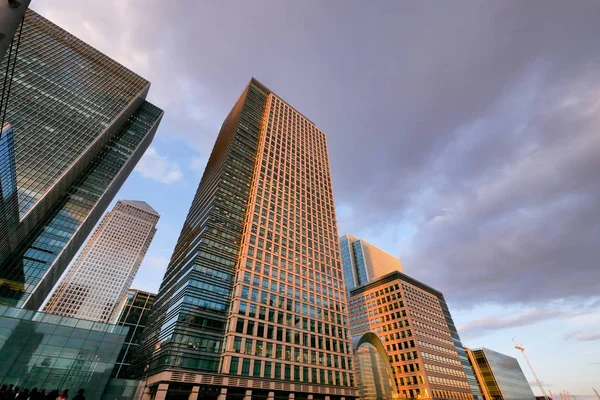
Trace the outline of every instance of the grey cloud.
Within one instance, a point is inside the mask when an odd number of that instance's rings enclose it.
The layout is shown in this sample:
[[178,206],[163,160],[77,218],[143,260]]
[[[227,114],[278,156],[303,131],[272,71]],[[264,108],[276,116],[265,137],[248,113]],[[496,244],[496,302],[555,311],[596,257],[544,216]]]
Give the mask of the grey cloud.
[[[166,109],[165,119],[158,138],[190,145],[206,159],[222,121],[250,76],[256,76],[327,132],[337,206],[347,211],[340,221],[340,231],[351,231],[403,258],[406,272],[444,291],[451,304],[465,306],[478,302],[522,303],[596,295],[592,282],[599,280],[597,239],[600,235],[599,124],[600,56],[595,39],[600,36],[597,1],[462,2],[456,3],[329,1],[279,2],[275,1],[179,2],[174,6],[158,0],[96,3],[64,0],[58,13],[55,0],[37,0],[33,7],[48,11],[92,40],[94,30],[107,35],[103,50],[152,80],[151,100]],[[71,21],[82,21],[94,29],[86,31]]]
[[578,341],[583,341],[583,342],[600,340],[600,333],[591,333],[587,332],[577,331],[576,332],[572,332],[565,337],[568,339],[572,339]]
[[516,317],[509,318],[503,317],[488,317],[468,322],[458,327],[462,338],[474,338],[482,336],[490,332],[508,328],[519,327],[557,318],[566,315],[562,312],[539,310],[532,310],[524,313]]

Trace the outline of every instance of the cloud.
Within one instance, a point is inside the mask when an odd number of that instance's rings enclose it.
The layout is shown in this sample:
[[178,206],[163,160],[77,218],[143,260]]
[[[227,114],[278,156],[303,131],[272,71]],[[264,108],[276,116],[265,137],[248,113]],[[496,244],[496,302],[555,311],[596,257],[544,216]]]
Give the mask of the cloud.
[[578,331],[574,332],[572,332],[564,336],[568,339],[571,339],[584,342],[600,340],[600,333],[596,333],[596,332],[593,333]]
[[565,314],[560,312],[547,310],[530,310],[521,313],[514,317],[488,317],[475,320],[466,323],[459,326],[458,329],[461,335],[466,338],[474,338],[479,337],[491,332],[499,330],[530,325],[564,316]]
[[[111,8],[102,3],[63,0],[58,10],[55,1],[39,0],[32,6],[52,18],[153,82],[149,98],[166,111],[158,135],[169,134],[170,141],[180,140],[201,154],[209,154],[221,123],[253,74],[306,115],[327,134],[336,202],[341,208],[340,232],[354,233],[402,258],[406,272],[443,291],[453,306],[468,307],[476,303],[533,304],[564,298],[576,301],[596,293],[591,283],[599,280],[597,239],[600,233],[599,126],[600,52],[592,51],[600,34],[596,1],[562,2],[466,2],[430,5],[381,0],[375,8],[362,2],[237,2],[234,7],[222,2],[204,3],[189,1],[178,7],[162,7],[160,0],[148,0],[142,8],[134,2],[111,1]],[[237,29],[222,29],[223,21]]]
[[150,179],[166,184],[171,184],[182,179],[182,173],[177,162],[170,160],[166,157],[158,154],[155,147],[150,146],[139,162],[136,167],[135,170],[143,176]]

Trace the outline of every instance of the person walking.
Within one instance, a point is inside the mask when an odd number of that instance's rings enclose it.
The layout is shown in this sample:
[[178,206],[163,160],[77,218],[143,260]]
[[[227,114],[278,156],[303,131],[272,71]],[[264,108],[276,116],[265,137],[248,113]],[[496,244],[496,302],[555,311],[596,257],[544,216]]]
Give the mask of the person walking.
[[75,396],[72,400],[85,400],[85,396],[83,395],[84,391],[84,389],[82,388],[80,388]]
[[29,396],[29,389],[27,388],[25,388],[20,391],[19,391],[15,397],[15,400],[27,400]]
[[56,400],[59,395],[59,393],[58,389],[55,389],[51,391],[46,395],[46,400]]

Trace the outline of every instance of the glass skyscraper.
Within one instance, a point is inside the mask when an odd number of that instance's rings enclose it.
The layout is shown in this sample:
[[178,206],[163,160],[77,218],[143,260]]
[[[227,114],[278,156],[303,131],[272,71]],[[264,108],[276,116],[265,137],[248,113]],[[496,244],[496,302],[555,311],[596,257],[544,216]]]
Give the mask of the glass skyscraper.
[[535,396],[516,358],[485,348],[478,349],[467,349],[467,353],[485,400],[534,400]]
[[280,398],[294,394],[296,399],[351,399],[357,396],[353,366],[353,352],[348,328],[347,301],[344,288],[327,148],[325,135],[309,120],[259,82],[253,78],[224,122],[184,224],[155,303],[136,366],[139,374],[147,378],[146,395],[160,400],[170,393],[210,399]]
[[340,246],[344,276],[347,292],[358,286],[364,285],[371,281],[394,271],[403,271],[402,265],[400,259],[365,241],[357,238],[349,234],[346,234],[340,238]]
[[12,127],[12,144],[7,146],[3,140],[0,152],[12,146],[16,185],[16,199],[8,201],[2,199],[0,222],[0,304],[38,309],[116,193],[152,140],[163,112],[145,100],[150,83],[29,9],[14,39],[16,45],[10,47],[0,66],[0,81],[4,86],[2,101],[2,119]]

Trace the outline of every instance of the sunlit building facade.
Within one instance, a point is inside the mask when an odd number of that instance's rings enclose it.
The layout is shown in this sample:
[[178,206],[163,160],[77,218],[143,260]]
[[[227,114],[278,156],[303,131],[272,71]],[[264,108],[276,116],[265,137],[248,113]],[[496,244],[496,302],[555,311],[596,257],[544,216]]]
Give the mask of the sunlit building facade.
[[160,215],[144,201],[119,200],[111,211],[106,214],[58,286],[45,307],[43,312],[101,322],[109,323],[116,307],[129,289],[150,245],[156,231],[156,226]]
[[442,293],[400,272],[395,271],[351,291],[349,304],[352,335],[359,336],[371,332],[379,337],[389,356],[399,393],[401,398],[469,399],[482,399],[475,378]]
[[359,239],[349,234],[346,234],[340,238],[340,246],[346,289],[349,291],[359,286],[366,284],[372,280],[380,277],[394,271],[403,271],[402,265],[400,260],[381,249],[361,239]]
[[471,364],[480,388],[485,400],[533,400],[536,398],[516,358],[485,348],[478,349],[466,349]]
[[253,78],[223,124],[164,277],[146,332],[139,366],[148,383],[146,396],[161,399],[168,393],[186,393],[208,399],[264,398],[327,399],[356,398],[353,353],[348,326],[347,301],[343,280],[326,139],[324,133],[305,117],[259,82]]
[[29,9],[11,45],[0,65],[0,80],[7,88],[2,93],[2,120],[10,125],[12,134],[8,142],[3,135],[0,151],[13,159],[2,159],[2,179],[6,178],[5,165],[14,165],[14,198],[2,198],[0,222],[0,303],[38,310],[127,177],[151,142],[163,113],[160,109],[145,101],[150,83]]

